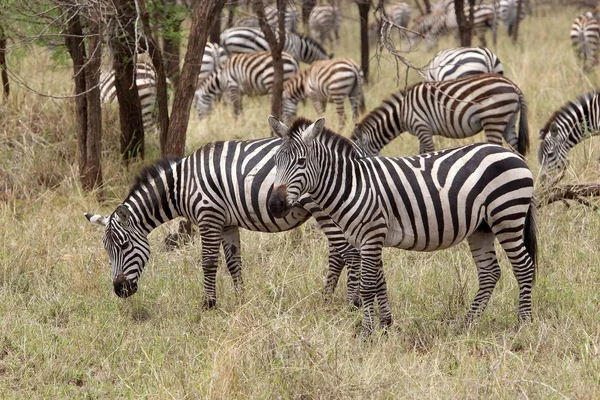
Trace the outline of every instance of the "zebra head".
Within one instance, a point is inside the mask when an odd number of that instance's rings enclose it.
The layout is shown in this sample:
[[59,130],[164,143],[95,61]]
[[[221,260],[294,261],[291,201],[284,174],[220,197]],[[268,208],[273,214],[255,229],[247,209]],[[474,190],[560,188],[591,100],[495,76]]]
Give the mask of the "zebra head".
[[138,280],[150,255],[149,244],[146,235],[135,229],[132,219],[131,212],[127,206],[120,204],[111,216],[105,216],[85,214],[86,218],[93,223],[105,226],[103,241],[104,246],[109,256],[112,268],[113,287],[117,296],[125,298],[137,292],[138,286]]
[[276,169],[276,174],[272,192],[268,201],[268,210],[277,218],[284,218],[288,213],[297,199],[311,189],[316,181],[316,173],[312,142],[315,137],[323,130],[325,123],[324,117],[313,123],[303,119],[297,119],[293,125],[291,130],[274,117],[270,115],[269,124],[274,134],[282,139],[282,144],[275,154],[274,158]]
[[568,164],[566,155],[568,150],[565,144],[567,135],[562,135],[560,126],[556,122],[552,122],[547,130],[542,129],[540,132],[540,137],[542,141],[538,150],[538,160],[541,166],[541,180],[543,182],[563,171]]
[[220,71],[212,73],[196,91],[194,95],[193,104],[196,107],[198,119],[201,120],[208,116],[212,110],[217,95],[221,93],[220,81],[219,76]]

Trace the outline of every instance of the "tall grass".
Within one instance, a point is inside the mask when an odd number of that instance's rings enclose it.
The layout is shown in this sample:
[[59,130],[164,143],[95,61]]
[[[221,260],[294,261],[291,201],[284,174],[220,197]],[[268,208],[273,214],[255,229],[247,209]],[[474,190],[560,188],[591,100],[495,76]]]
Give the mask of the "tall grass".
[[[517,285],[504,253],[499,249],[503,275],[479,324],[467,332],[458,328],[476,289],[476,271],[466,245],[435,253],[417,253],[386,249],[383,258],[395,323],[389,335],[366,343],[356,338],[362,315],[345,307],[345,283],[341,284],[331,302],[325,303],[321,295],[327,263],[327,243],[310,222],[295,232],[276,234],[242,233],[245,295],[237,299],[229,276],[222,270],[218,277],[218,309],[201,311],[202,288],[201,251],[199,242],[173,252],[166,252],[161,241],[174,224],[164,225],[149,235],[153,254],[140,281],[140,291],[126,301],[112,294],[109,263],[101,243],[102,231],[85,221],[82,212],[110,213],[123,198],[140,164],[122,168],[117,153],[118,134],[114,116],[105,118],[103,170],[107,187],[107,202],[98,205],[93,194],[82,192],[77,181],[75,126],[72,103],[38,97],[22,88],[14,87],[14,96],[0,107],[0,398],[292,398],[596,398],[600,392],[600,216],[592,208],[555,204],[539,210],[539,276],[533,293],[535,323],[517,329]],[[527,162],[536,173],[537,132],[549,116],[566,101],[597,87],[598,73],[582,75],[567,38],[569,25],[581,9],[566,8],[545,12],[522,23],[520,44],[513,47],[502,28],[497,52],[509,76],[528,98],[533,151]],[[270,108],[268,98],[244,99],[244,117],[233,121],[230,105],[220,104],[209,119],[199,123],[193,115],[188,133],[187,152],[209,141],[269,136],[266,120]],[[22,60],[20,71],[38,90],[64,95],[71,93],[70,69],[48,69],[48,58],[42,52]],[[365,89],[368,109],[375,107],[397,87],[395,64],[390,55],[372,60],[371,82]],[[598,180],[598,142],[593,138],[572,151],[567,182]],[[359,58],[357,21],[345,21],[336,55]],[[418,141],[406,133],[385,149],[386,156],[417,153]],[[422,66],[434,53],[411,53],[410,58]],[[435,140],[438,148],[482,139],[481,135],[468,141]],[[312,118],[317,116],[309,103],[299,112]],[[330,105],[326,116],[335,129],[337,119]],[[150,137],[150,155],[157,154],[157,139]],[[355,5],[347,6],[344,15],[356,15]],[[404,69],[400,69],[400,86],[404,85]],[[409,84],[416,81],[415,73],[409,73]],[[439,47],[452,46],[448,38]]]

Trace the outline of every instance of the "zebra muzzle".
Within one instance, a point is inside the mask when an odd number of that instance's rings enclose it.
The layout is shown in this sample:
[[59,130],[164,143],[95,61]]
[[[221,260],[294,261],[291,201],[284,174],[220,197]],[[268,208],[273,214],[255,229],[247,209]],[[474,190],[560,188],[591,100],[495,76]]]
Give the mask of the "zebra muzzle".
[[137,283],[131,280],[128,280],[124,274],[119,274],[113,281],[114,290],[116,295],[122,298],[126,298],[136,293],[138,288]]
[[291,208],[288,204],[287,199],[287,189],[285,185],[280,185],[273,190],[269,198],[268,203],[268,210],[272,213],[275,218],[283,218],[287,215]]

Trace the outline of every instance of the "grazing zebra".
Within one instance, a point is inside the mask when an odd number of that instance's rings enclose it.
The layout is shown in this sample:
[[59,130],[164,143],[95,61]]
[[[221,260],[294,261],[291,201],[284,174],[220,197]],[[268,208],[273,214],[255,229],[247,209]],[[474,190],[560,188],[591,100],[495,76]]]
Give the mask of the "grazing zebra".
[[196,87],[200,87],[203,82],[213,73],[218,71],[223,68],[227,60],[228,56],[224,48],[219,45],[215,43],[207,42],[204,51],[202,61],[201,70],[198,79]]
[[503,75],[504,71],[503,67],[499,59],[492,51],[487,48],[481,47],[459,47],[440,51],[436,55],[430,62],[427,67],[426,81],[440,81],[445,80],[458,79],[473,75],[485,73],[497,73]]
[[[298,29],[298,13],[294,7],[288,5],[285,12],[284,25],[286,30],[296,33]],[[244,27],[261,28],[256,15],[247,15],[237,18],[233,23],[233,27]],[[270,6],[265,6],[265,19],[272,29],[278,29],[278,11],[276,7]]]
[[[237,54],[261,52],[270,50],[269,44],[263,34],[262,30],[254,28],[231,28],[224,31],[220,35],[221,44],[225,49],[229,55]],[[308,37],[302,35],[286,32],[286,38],[283,50],[302,62],[309,63],[319,60],[326,60],[331,58],[320,44]]]
[[309,24],[311,35],[311,37],[316,38],[320,43],[324,43],[327,40],[333,43],[332,31],[336,40],[339,40],[339,31],[341,20],[341,15],[338,9],[330,5],[317,5],[311,10],[309,17]]
[[154,228],[181,215],[199,226],[202,248],[202,264],[204,275],[204,306],[210,308],[216,305],[216,272],[219,261],[219,247],[223,247],[227,266],[237,291],[242,290],[240,234],[239,228],[262,232],[280,232],[292,229],[306,222],[312,215],[325,233],[329,241],[329,269],[325,289],[326,296],[333,293],[344,264],[348,264],[348,300],[358,304],[357,269],[360,257],[356,250],[348,244],[339,228],[306,196],[302,197],[289,215],[284,218],[276,218],[265,207],[275,177],[274,154],[282,142],[278,137],[256,140],[216,142],[205,145],[189,156],[178,160],[163,160],[141,172],[126,198],[110,216],[86,214],[88,221],[106,226],[103,242],[111,263],[114,292],[121,297],[128,297],[137,291],[139,278],[150,256],[150,251],[147,236]]
[[567,158],[569,150],[585,139],[600,132],[600,92],[596,91],[587,93],[568,103],[552,115],[540,132],[541,144],[538,151],[538,158],[541,165],[541,179],[546,180],[565,168],[568,163]]
[[[274,74],[271,52],[261,52],[259,53],[236,54],[230,57],[223,68],[212,76],[195,92],[194,103],[197,109],[199,119],[206,117],[211,111],[216,98],[222,93],[226,93],[233,106],[234,114],[237,118],[242,112],[241,95],[265,95],[270,93],[273,84]],[[282,53],[284,76],[284,82],[296,74],[300,70],[297,60],[287,53]]]
[[[488,142],[501,145],[503,139],[520,154],[526,155],[529,147],[529,139],[526,101],[520,89],[505,77],[495,74],[480,74],[456,80],[420,83],[405,92],[396,93],[373,110],[356,125],[353,136],[367,155],[377,155],[384,146],[406,130],[420,140],[419,153],[434,151],[433,136],[437,135],[450,138],[464,138],[472,136],[484,129]],[[520,117],[518,138],[515,131],[516,121],[520,111]]]
[[[142,111],[142,119],[145,132],[149,132],[156,127],[156,101],[157,92],[156,73],[154,69],[151,65],[143,63],[137,63],[135,73],[135,82],[138,90]],[[99,87],[101,102],[104,104],[117,104],[118,102],[115,84],[115,75],[114,70],[101,72]]]
[[358,116],[358,111],[364,112],[364,100],[362,88],[363,74],[359,66],[352,59],[339,59],[335,60],[318,61],[312,64],[310,68],[298,73],[285,83],[282,98],[282,119],[288,124],[296,115],[297,105],[299,101],[309,97],[318,114],[324,114],[327,102],[335,103],[339,120],[340,130],[344,127],[346,119],[344,108],[344,101],[347,96],[350,100],[354,121]]
[[583,60],[584,71],[590,72],[592,66],[596,65],[597,61],[597,56],[600,40],[600,23],[588,12],[589,16],[583,15],[577,17],[571,27],[570,34],[571,41],[574,48],[579,57]]
[[339,225],[349,242],[360,251],[361,265],[359,289],[364,309],[363,334],[369,334],[373,328],[373,307],[376,296],[380,309],[380,320],[383,327],[390,325],[392,317],[388,301],[381,256],[383,246],[418,251],[434,251],[449,248],[467,239],[478,270],[479,289],[466,317],[467,326],[483,312],[501,273],[494,247],[496,237],[510,260],[520,289],[518,313],[521,320],[531,320],[531,291],[535,275],[536,249],[532,174],[527,165],[519,156],[497,145],[480,143],[406,158],[365,157],[353,142],[324,128],[324,118],[312,123],[303,119],[296,120],[290,129],[271,116],[269,122],[274,133],[284,140],[274,156],[276,168],[275,182],[267,204],[274,217],[285,217],[298,197],[307,194]]
[[[509,36],[513,36],[516,25],[517,19],[517,12],[519,0],[497,0],[495,4],[497,9],[500,20],[502,21],[507,28]],[[518,16],[518,20],[521,21],[525,19],[529,5],[529,1],[525,0],[522,2],[522,6]]]

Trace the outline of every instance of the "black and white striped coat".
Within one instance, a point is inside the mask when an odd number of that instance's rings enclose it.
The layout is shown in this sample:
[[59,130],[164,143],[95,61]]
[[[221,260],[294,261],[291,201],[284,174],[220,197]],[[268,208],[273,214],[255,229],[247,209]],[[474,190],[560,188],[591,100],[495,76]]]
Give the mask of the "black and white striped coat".
[[[411,15],[411,7],[406,3],[396,3],[386,6],[385,7],[385,11],[388,17],[397,25],[403,27],[408,27]],[[380,41],[381,31],[381,20],[377,18],[369,26],[369,43],[376,43]],[[400,33],[400,37],[402,40],[402,33]]]
[[541,142],[538,152],[538,157],[541,167],[541,175],[544,180],[552,177],[565,168],[568,163],[567,157],[570,150],[576,145],[585,139],[593,135],[597,135],[600,130],[600,92],[596,91],[587,93],[567,103],[552,115],[541,130],[540,135]]
[[576,18],[571,27],[570,36],[573,47],[578,55],[583,61],[584,71],[590,72],[592,66],[596,65],[597,61],[597,55],[600,43],[600,23],[593,17],[591,13],[587,15],[582,15]]
[[458,79],[473,75],[485,73],[493,73],[504,74],[504,69],[498,57],[490,49],[483,47],[461,47],[439,51],[426,67],[426,81],[440,81],[445,80]]
[[340,130],[344,127],[346,119],[344,108],[345,97],[349,98],[353,114],[353,121],[357,120],[359,110],[364,113],[364,98],[362,88],[363,74],[359,66],[352,59],[336,59],[334,60],[318,61],[313,63],[310,68],[300,72],[294,76],[285,83],[282,98],[282,120],[288,124],[296,115],[298,102],[308,97],[319,114],[324,114],[327,102],[335,103],[339,120]]
[[224,249],[227,268],[232,276],[237,292],[242,286],[240,228],[261,232],[280,232],[295,228],[313,216],[328,238],[330,247],[329,268],[325,290],[326,295],[332,294],[345,263],[348,267],[349,278],[348,295],[350,301],[357,302],[357,272],[359,257],[357,251],[348,244],[339,228],[305,195],[285,218],[276,218],[265,207],[275,176],[273,155],[282,142],[277,137],[247,141],[233,141],[209,143],[183,159],[160,162],[140,173],[129,194],[110,216],[85,214],[89,221],[106,226],[103,242],[112,266],[112,276],[115,293],[121,297],[127,297],[137,291],[139,278],[150,256],[150,250],[147,236],[154,229],[165,222],[181,216],[198,225],[202,244],[202,265],[204,273],[204,307],[213,307],[216,303],[216,291],[215,284],[220,246]]
[[[156,73],[154,69],[150,64],[142,63],[137,63],[135,71],[135,82],[138,90],[142,111],[142,118],[145,132],[149,132],[156,127],[157,93]],[[99,81],[100,96],[102,104],[117,104],[118,102],[115,84],[114,70],[102,71]]]
[[198,75],[197,87],[200,87],[205,80],[212,74],[223,68],[228,58],[228,56],[224,48],[215,43],[207,42],[204,50],[200,74]]
[[[221,44],[225,49],[229,55],[269,51],[270,47],[261,29],[253,28],[231,28],[224,31],[220,37]],[[293,56],[298,60],[309,64],[315,61],[322,60],[326,60],[331,58],[320,44],[308,37],[290,32],[286,32],[286,38],[283,50]]]
[[[209,79],[195,92],[194,103],[197,110],[199,120],[205,117],[210,113],[218,95],[225,93],[233,105],[234,115],[238,117],[242,112],[241,95],[264,95],[269,94],[273,85],[274,72],[271,54],[270,52],[239,54],[232,55],[221,70],[211,75]],[[297,60],[287,53],[282,53],[284,76],[284,82],[296,74],[300,69]]]
[[309,24],[311,35],[311,37],[315,38],[321,43],[325,43],[325,41],[332,42],[335,37],[335,40],[339,40],[339,32],[341,21],[341,15],[338,9],[330,5],[316,5],[311,11],[309,17]]
[[[284,25],[286,30],[296,33],[298,30],[298,11],[292,6],[287,4],[285,14]],[[233,27],[245,27],[260,28],[257,16],[253,15],[246,15],[233,20]],[[278,11],[276,7],[270,6],[265,6],[265,19],[272,29],[278,29]]]
[[289,129],[271,116],[270,122],[273,132],[284,139],[275,156],[276,174],[273,190],[269,198],[268,207],[275,216],[285,217],[298,197],[308,194],[343,231],[349,242],[359,250],[361,255],[360,292],[364,309],[363,332],[368,335],[373,329],[374,302],[376,297],[379,306],[381,325],[390,325],[392,317],[388,301],[381,256],[383,246],[416,251],[437,251],[468,241],[478,272],[479,288],[467,314],[467,324],[483,312],[501,273],[494,246],[496,238],[507,254],[519,286],[519,302],[518,313],[521,320],[530,320],[532,316],[531,291],[535,275],[536,251],[532,173],[521,157],[497,145],[481,143],[422,155],[402,158],[380,157],[365,157],[353,142],[324,128],[323,118],[313,123],[300,119]]
[[528,10],[530,9],[530,5],[528,0],[522,0],[522,4],[520,12],[518,14],[518,6],[519,0],[496,0],[495,5],[500,19],[507,28],[509,36],[512,36],[517,22],[517,13],[519,22],[520,21],[524,20],[527,15]]
[[[376,155],[384,146],[403,132],[407,131],[418,138],[420,142],[419,153],[434,151],[433,136],[437,135],[449,138],[464,138],[472,136],[483,130],[489,143],[501,145],[503,139],[514,149],[522,155],[527,153],[529,145],[526,101],[519,88],[506,78],[497,74],[480,74],[456,80],[420,83],[405,92],[396,93],[386,100],[358,123],[354,131],[354,138],[360,138],[359,144],[368,155]],[[514,128],[520,113],[518,137]]]

